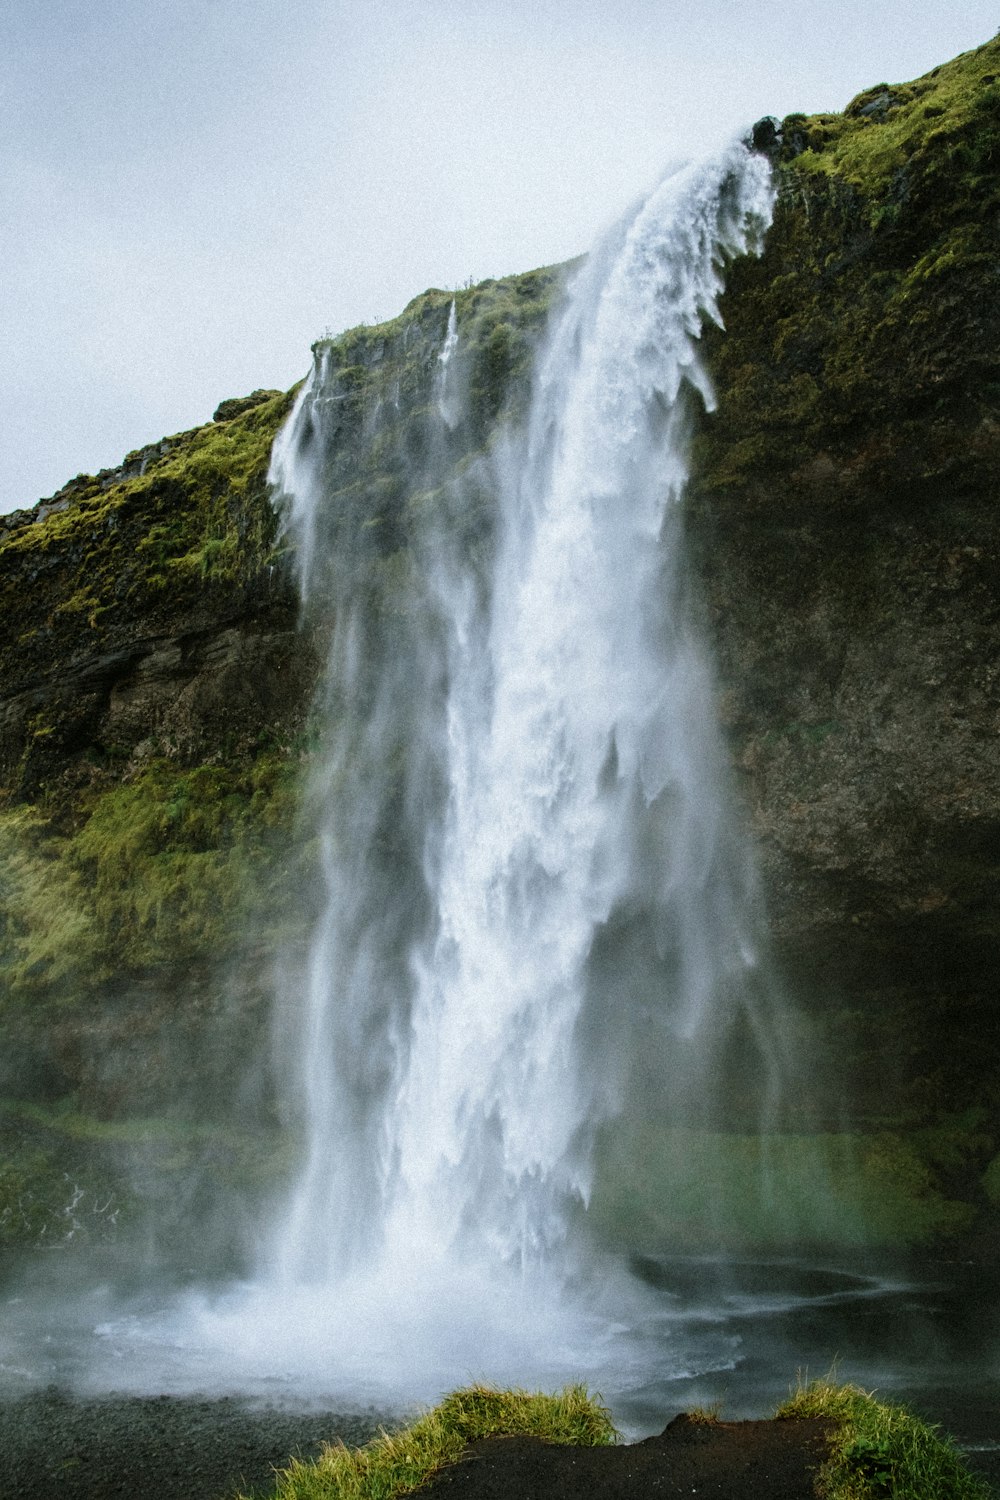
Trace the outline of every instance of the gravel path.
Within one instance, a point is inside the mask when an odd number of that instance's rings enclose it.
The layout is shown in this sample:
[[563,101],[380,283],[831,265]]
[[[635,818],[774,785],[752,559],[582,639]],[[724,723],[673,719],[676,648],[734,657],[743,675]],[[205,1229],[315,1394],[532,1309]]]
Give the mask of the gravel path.
[[292,1453],[305,1458],[318,1452],[322,1442],[341,1437],[351,1447],[366,1442],[384,1419],[375,1414],[300,1413],[248,1406],[235,1399],[196,1400],[167,1397],[78,1400],[53,1389],[0,1405],[0,1500],[189,1500],[223,1500],[240,1488],[271,1493],[274,1467],[284,1465]]

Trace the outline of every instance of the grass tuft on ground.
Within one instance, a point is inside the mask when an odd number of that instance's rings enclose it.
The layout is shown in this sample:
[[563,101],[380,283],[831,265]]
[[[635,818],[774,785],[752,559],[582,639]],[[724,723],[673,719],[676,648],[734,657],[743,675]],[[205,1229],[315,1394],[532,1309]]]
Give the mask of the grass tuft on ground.
[[817,1493],[824,1500],[991,1500],[989,1486],[968,1471],[952,1440],[902,1407],[883,1403],[856,1386],[835,1384],[829,1377],[802,1384],[774,1415],[779,1418],[827,1418],[837,1425],[827,1459],[817,1474]]
[[457,1391],[409,1427],[395,1434],[384,1433],[361,1449],[349,1449],[341,1443],[326,1446],[318,1459],[310,1463],[294,1459],[277,1477],[276,1500],[392,1500],[417,1488],[444,1466],[458,1461],[467,1445],[490,1436],[533,1436],[550,1442],[582,1446],[600,1446],[614,1443],[618,1438],[607,1411],[581,1385],[571,1386],[554,1395],[476,1386]]

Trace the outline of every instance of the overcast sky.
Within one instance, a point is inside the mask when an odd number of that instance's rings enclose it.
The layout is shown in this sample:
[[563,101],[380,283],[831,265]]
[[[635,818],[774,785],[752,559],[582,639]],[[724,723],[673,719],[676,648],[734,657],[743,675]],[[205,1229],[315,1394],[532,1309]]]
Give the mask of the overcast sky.
[[837,109],[871,83],[907,80],[991,37],[1000,25],[1000,5],[977,0],[534,0],[11,0],[0,9],[0,319],[3,424],[0,445],[0,512],[36,502],[78,472],[114,465],[130,448],[207,420],[220,400],[261,386],[286,388],[308,370],[310,342],[324,332],[393,316],[417,293],[550,263],[580,252],[672,159],[696,153],[766,114]]

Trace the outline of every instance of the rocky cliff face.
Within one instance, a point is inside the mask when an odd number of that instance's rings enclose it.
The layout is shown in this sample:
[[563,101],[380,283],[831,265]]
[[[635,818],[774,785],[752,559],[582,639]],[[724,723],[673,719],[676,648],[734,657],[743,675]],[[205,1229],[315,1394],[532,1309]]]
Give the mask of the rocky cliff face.
[[778,157],[780,199],[763,258],[733,267],[723,306],[728,334],[711,338],[720,405],[699,434],[692,518],[724,683],[723,710],[764,867],[776,942],[791,988],[812,1002],[838,1063],[827,1076],[870,1122],[962,1121],[979,1138],[968,1164],[974,1176],[997,1126],[1000,1021],[995,994],[1000,814],[997,675],[1000,585],[996,499],[1000,474],[1000,43],[994,41],[909,85],[876,87],[857,97],[842,116],[786,119]]
[[275,556],[276,520],[267,503],[265,475],[271,441],[289,402],[281,393],[265,393],[244,412],[131,455],[118,470],[78,478],[33,512],[6,517],[0,535],[0,593],[8,626],[0,650],[0,776],[8,792],[35,796],[56,777],[72,776],[77,760],[142,759],[160,751],[190,764],[294,720],[309,683],[293,667],[303,653],[296,642],[297,604],[294,582]]
[[[905,1140],[923,1192],[958,1196],[987,1224],[990,1193],[1000,1199],[999,1023],[995,995],[1000,817],[996,665],[1000,652],[996,495],[1000,467],[1000,43],[992,42],[912,84],[868,90],[840,116],[792,117],[758,138],[775,158],[779,200],[763,258],[729,267],[724,333],[705,335],[719,407],[697,423],[689,525],[719,667],[721,710],[760,856],[776,951],[788,988],[804,1002],[825,1060],[817,1090],[821,1121]],[[260,392],[250,403],[224,403],[214,423],[132,456],[119,471],[75,480],[57,497],[0,529],[0,589],[7,627],[0,649],[0,857],[6,892],[0,932],[7,1067],[0,1084],[14,1165],[0,1181],[0,1232],[31,1237],[45,1217],[10,1209],[64,1157],[96,1119],[200,1112],[235,1054],[248,1057],[266,1033],[266,954],[303,919],[294,873],[308,857],[308,831],[295,831],[295,791],[309,754],[308,715],[324,612],[301,623],[294,576],[265,486],[268,453],[289,398]],[[319,349],[339,370],[343,465],[330,481],[339,544],[369,570],[376,607],[389,608],[408,544],[406,470],[421,461],[451,297],[429,292],[389,326],[355,331]],[[463,462],[471,462],[523,400],[525,369],[559,276],[540,272],[456,294],[471,396]],[[222,1126],[267,1109],[267,1079],[214,1113]],[[214,1135],[236,1178],[247,1169],[241,1147]]]

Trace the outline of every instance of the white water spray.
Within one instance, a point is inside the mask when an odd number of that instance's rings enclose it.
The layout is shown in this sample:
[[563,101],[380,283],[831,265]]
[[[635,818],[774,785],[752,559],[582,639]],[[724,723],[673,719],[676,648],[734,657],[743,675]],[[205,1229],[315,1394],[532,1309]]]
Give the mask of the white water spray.
[[[333,558],[336,620],[326,686],[331,742],[320,780],[325,908],[314,933],[302,1010],[288,1002],[297,1036],[307,1155],[270,1263],[278,1284],[332,1287],[358,1273],[395,1285],[414,1269],[569,1274],[592,1182],[594,1132],[654,1087],[659,1112],[704,1123],[722,1038],[737,1024],[762,1047],[747,860],[728,811],[710,668],[691,621],[679,503],[686,478],[687,389],[713,403],[696,347],[704,318],[716,319],[724,260],[758,247],[772,206],[768,164],[738,144],[707,163],[673,172],[591,256],[576,277],[536,372],[528,426],[496,449],[489,478],[497,509],[494,561],[484,575],[433,522],[412,545],[420,577],[406,586],[403,632],[371,618],[370,597]],[[307,592],[313,589],[322,513],[335,502],[322,482],[344,393],[321,359],[276,451],[272,477],[285,502]],[[413,489],[448,483],[432,466],[460,418],[455,376],[461,329],[453,300],[433,379],[441,433]]]
[[445,339],[438,359],[439,363],[437,401],[438,412],[448,431],[454,429],[461,417],[461,395],[456,389],[452,362],[458,343],[456,302],[453,298],[450,306]]

